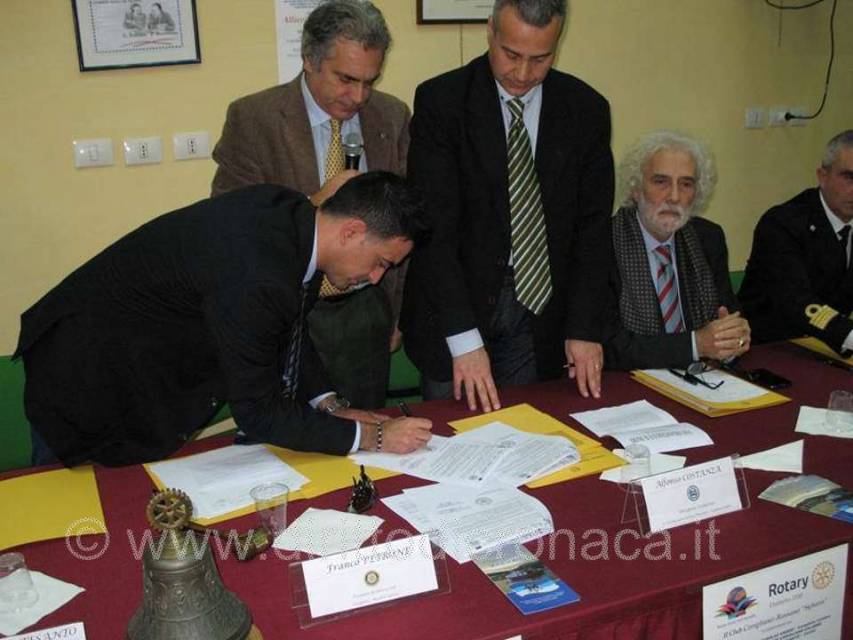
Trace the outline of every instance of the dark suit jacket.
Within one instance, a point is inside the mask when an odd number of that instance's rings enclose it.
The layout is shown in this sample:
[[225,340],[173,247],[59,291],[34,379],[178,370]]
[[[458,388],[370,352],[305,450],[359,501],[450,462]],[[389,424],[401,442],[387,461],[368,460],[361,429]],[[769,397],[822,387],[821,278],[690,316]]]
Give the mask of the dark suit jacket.
[[[421,370],[435,380],[449,380],[453,368],[444,337],[478,327],[488,344],[486,329],[493,314],[511,250],[506,137],[497,90],[486,55],[461,68],[420,84],[416,93],[408,166],[410,179],[428,196],[434,230],[432,243],[412,257],[407,279],[401,323],[408,353]],[[613,168],[611,152],[609,106],[603,97],[575,77],[551,69],[544,81],[535,163],[543,200],[553,289],[552,298],[534,324],[534,340],[540,378],[559,376],[565,361],[563,340],[572,338],[601,341],[599,321],[612,255],[608,224],[613,195]]]
[[[665,334],[662,319],[660,335],[646,336],[637,334],[626,329],[621,322],[618,306],[622,283],[618,269],[614,267],[612,278],[613,306],[608,327],[609,336],[605,343],[605,364],[607,368],[622,369],[684,367],[693,361],[691,332],[702,327],[693,326],[689,317],[684,316],[686,331],[678,334]],[[710,267],[719,298],[716,305],[727,307],[730,312],[739,311],[739,304],[731,286],[728,265],[728,253],[723,229],[715,223],[701,217],[694,217],[688,222],[696,233],[703,253]],[[679,286],[685,287],[683,256],[679,253],[677,259]]]
[[[303,403],[285,399],[281,392],[283,363],[302,294],[302,282],[313,247],[315,209],[301,194],[269,185],[247,188],[158,217],[116,242],[72,273],[22,316],[22,328],[15,356],[23,356],[26,369],[25,402],[28,418],[56,455],[69,466],[90,459],[106,464],[127,464],[162,458],[179,448],[191,433],[205,425],[225,400],[241,428],[256,439],[295,449],[344,454],[352,447],[355,424],[311,410]],[[329,386],[309,340],[304,340],[299,393],[303,401]],[[320,278],[315,277],[308,307],[315,300]]]
[[[760,220],[755,230],[752,249],[739,295],[746,316],[750,322],[754,342],[765,342],[809,335],[819,338],[839,352],[844,340],[853,328],[853,321],[848,317],[853,309],[853,270],[846,270],[846,255],[830,224],[820,201],[818,188],[811,188],[804,191],[792,199],[767,211]],[[823,329],[811,324],[805,310],[810,305],[828,305],[840,313]]]

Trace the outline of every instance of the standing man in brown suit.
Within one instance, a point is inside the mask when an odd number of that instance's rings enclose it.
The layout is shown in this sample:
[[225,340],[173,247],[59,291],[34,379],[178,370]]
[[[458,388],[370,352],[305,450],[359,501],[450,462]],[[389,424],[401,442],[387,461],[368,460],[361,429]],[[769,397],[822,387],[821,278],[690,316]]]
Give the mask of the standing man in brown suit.
[[[395,97],[374,90],[391,38],[382,14],[372,3],[353,0],[330,0],[314,10],[305,22],[302,40],[303,72],[290,82],[238,99],[229,106],[222,136],[212,154],[218,166],[212,185],[212,195],[256,183],[276,183],[301,191],[318,205],[356,172],[343,169],[342,142],[355,134],[364,141],[358,170],[385,170],[404,175],[409,140],[408,129],[410,114],[407,106]],[[311,337],[339,396],[321,400],[318,408],[332,410],[349,400],[362,408],[377,408],[384,404],[392,351],[400,344],[396,324],[402,293],[403,269],[390,269],[380,285],[345,291],[324,289],[326,296],[318,302],[308,319]]]

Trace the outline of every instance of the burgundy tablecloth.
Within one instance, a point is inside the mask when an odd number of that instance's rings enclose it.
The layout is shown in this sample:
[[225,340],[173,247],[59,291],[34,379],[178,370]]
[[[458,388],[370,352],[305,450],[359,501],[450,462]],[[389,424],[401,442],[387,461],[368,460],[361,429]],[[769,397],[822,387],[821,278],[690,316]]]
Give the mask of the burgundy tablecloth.
[[[853,526],[756,499],[771,482],[789,474],[746,470],[751,508],[714,519],[717,560],[710,557],[707,521],[643,539],[618,522],[624,495],[617,484],[600,481],[594,476],[530,491],[550,508],[559,536],[529,546],[549,567],[581,595],[580,603],[525,617],[471,563],[460,565],[447,559],[452,593],[407,602],[301,631],[290,605],[287,560],[273,555],[240,564],[233,557],[217,560],[224,583],[249,605],[256,623],[266,639],[295,638],[364,639],[405,638],[502,639],[518,634],[531,639],[700,638],[702,629],[701,586],[853,540]],[[708,431],[716,445],[684,451],[689,465],[733,453],[747,454],[804,438],[804,473],[820,474],[848,487],[853,486],[853,441],[794,433],[799,405],[824,406],[832,388],[853,388],[851,373],[824,364],[790,344],[756,348],[743,363],[746,367],[764,366],[794,381],[787,393],[794,401],[773,408],[714,419],[704,417],[630,380],[628,374],[607,372],[602,400],[581,399],[572,384],[562,381],[503,390],[504,407],[524,401],[578,428],[567,413],[644,399]],[[36,628],[83,620],[90,640],[123,638],[128,620],[142,598],[142,576],[138,550],[146,524],[143,508],[151,494],[151,484],[142,467],[96,469],[109,535],[37,543],[22,547],[30,567],[84,587],[85,592],[40,622]],[[445,422],[470,415],[459,403],[444,401],[413,406],[415,413],[433,418],[437,433],[451,433]],[[343,508],[349,496],[344,490],[315,499],[291,503],[288,516],[292,520],[308,507]],[[372,511],[386,520],[379,537],[411,528],[381,504]],[[379,491],[387,497],[424,481],[402,476],[378,482]],[[853,627],[853,566],[847,569],[846,627]],[[227,444],[225,438],[190,444],[181,454]],[[254,524],[249,517],[231,523],[244,530]],[[615,541],[619,533],[621,558],[617,557]],[[846,630],[844,637],[853,639],[853,630]]]

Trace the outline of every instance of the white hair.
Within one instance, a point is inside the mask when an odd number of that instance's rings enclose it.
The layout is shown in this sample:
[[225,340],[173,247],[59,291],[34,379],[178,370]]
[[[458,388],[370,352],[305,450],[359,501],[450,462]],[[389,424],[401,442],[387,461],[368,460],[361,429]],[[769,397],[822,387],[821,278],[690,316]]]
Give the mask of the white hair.
[[635,194],[642,192],[644,167],[657,152],[664,150],[682,151],[690,155],[694,162],[696,173],[695,195],[691,209],[694,214],[702,213],[712,196],[717,179],[713,156],[707,145],[695,138],[675,131],[662,130],[645,134],[628,150],[620,164],[618,172],[620,201],[623,206],[634,206],[638,204]]

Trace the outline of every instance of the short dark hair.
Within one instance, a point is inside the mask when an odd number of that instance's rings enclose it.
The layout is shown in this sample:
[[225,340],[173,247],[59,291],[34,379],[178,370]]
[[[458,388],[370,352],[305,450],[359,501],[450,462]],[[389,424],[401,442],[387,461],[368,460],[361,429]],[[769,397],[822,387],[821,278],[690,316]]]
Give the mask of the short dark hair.
[[382,13],[371,2],[362,0],[330,0],[321,4],[312,11],[305,22],[303,28],[301,50],[302,57],[308,60],[315,67],[319,67],[329,56],[336,39],[341,38],[360,43],[366,49],[380,50],[384,55],[391,42],[391,37]]
[[356,218],[365,222],[368,232],[384,240],[395,237],[403,237],[411,240],[416,246],[420,246],[428,240],[430,228],[426,218],[426,208],[424,200],[419,191],[402,177],[387,171],[371,171],[351,178],[320,206],[322,212],[335,217]]
[[564,21],[567,11],[567,0],[495,0],[493,7],[492,17],[494,30],[497,31],[499,12],[507,6],[515,8],[525,23],[538,28],[545,28],[555,17]]

